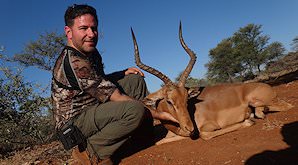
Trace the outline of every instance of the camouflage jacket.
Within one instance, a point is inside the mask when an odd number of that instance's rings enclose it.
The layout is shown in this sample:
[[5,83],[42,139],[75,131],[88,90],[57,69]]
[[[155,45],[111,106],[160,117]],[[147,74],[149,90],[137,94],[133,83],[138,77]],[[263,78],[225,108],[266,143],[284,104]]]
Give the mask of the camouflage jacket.
[[104,73],[102,61],[100,54],[97,52],[92,55],[93,56],[88,57],[84,55],[72,47],[66,46],[58,58],[53,69],[53,74],[51,90],[51,94],[53,105],[53,113],[56,123],[56,129],[60,128],[69,120],[75,116],[79,114],[89,106],[102,103],[107,101],[116,88],[116,87],[112,82],[108,80]]

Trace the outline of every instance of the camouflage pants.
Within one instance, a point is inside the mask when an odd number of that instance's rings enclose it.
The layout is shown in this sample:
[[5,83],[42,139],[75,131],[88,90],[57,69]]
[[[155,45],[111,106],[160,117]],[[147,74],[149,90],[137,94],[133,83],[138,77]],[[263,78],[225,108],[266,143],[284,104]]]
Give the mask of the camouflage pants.
[[[137,129],[144,117],[144,107],[140,102],[136,101],[124,101],[120,102],[108,102],[90,107],[76,118],[73,123],[78,126],[78,127],[87,138],[87,148],[90,153],[95,153],[100,159],[104,159],[112,156],[115,151],[126,141],[132,132]],[[118,81],[119,88],[128,95],[137,99],[141,99],[145,97],[148,93],[144,78],[138,75],[128,75]]]

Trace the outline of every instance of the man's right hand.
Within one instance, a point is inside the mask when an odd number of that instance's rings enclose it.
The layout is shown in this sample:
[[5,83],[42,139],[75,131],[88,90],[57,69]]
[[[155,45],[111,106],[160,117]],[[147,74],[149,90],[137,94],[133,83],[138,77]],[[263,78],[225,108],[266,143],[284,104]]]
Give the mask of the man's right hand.
[[132,98],[126,95],[121,93],[119,90],[120,89],[116,89],[112,94],[110,97],[110,100],[113,101],[123,101],[134,100]]
[[156,119],[161,120],[165,120],[172,121],[178,123],[178,120],[177,120],[170,114],[166,112],[163,112],[149,109],[151,113],[153,118]]

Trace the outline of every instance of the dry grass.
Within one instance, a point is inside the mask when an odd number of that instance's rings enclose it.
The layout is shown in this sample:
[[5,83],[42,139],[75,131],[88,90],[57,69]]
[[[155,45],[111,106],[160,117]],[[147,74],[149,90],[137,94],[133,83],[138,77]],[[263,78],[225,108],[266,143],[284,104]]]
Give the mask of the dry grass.
[[64,150],[62,146],[59,142],[56,141],[49,144],[38,146],[30,147],[23,150],[15,153],[14,156],[1,160],[0,165],[41,165],[45,164],[49,165],[50,164],[55,165],[68,164],[72,164],[70,157],[70,153]]

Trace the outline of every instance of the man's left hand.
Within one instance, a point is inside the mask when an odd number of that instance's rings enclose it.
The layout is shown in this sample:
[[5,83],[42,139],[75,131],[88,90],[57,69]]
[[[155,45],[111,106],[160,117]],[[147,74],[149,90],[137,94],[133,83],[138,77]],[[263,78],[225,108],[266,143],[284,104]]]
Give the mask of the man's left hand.
[[125,75],[132,74],[138,74],[142,76],[144,76],[144,73],[139,69],[134,67],[130,67],[132,68],[128,68],[125,72]]

